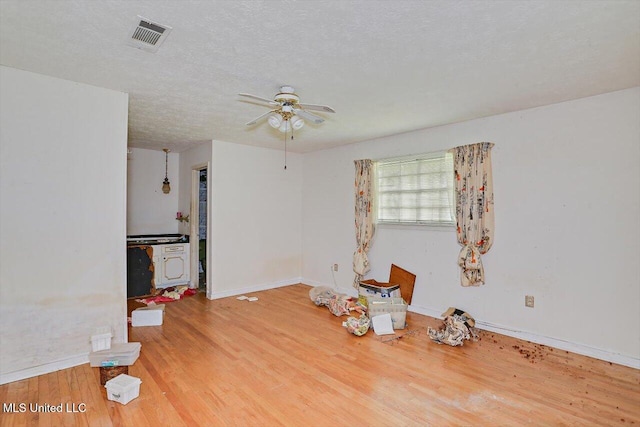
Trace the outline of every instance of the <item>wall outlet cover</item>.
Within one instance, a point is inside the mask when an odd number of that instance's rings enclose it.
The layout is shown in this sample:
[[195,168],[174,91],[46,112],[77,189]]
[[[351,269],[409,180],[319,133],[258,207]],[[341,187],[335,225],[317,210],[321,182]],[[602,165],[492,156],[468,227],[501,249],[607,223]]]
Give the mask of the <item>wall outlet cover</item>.
[[534,306],[534,296],[527,295],[526,297],[525,295],[525,306],[528,307],[533,308]]

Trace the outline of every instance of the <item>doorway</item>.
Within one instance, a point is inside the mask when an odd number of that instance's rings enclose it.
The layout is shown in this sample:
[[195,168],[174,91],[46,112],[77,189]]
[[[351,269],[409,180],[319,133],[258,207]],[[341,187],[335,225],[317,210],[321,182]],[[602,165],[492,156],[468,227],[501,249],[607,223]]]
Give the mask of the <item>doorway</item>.
[[209,249],[210,243],[208,225],[209,199],[209,163],[205,164],[197,165],[192,168],[191,193],[191,209],[190,234],[192,287],[204,292],[209,296],[210,292],[209,286],[210,271],[208,259]]

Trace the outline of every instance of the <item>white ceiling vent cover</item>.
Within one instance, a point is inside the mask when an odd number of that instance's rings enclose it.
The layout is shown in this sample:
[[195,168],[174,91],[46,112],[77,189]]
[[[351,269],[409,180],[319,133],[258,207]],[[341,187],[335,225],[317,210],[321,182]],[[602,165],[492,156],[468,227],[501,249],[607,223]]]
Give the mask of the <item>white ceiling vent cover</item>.
[[166,39],[172,29],[171,27],[154,22],[138,15],[136,21],[129,34],[128,45],[139,49],[155,53]]

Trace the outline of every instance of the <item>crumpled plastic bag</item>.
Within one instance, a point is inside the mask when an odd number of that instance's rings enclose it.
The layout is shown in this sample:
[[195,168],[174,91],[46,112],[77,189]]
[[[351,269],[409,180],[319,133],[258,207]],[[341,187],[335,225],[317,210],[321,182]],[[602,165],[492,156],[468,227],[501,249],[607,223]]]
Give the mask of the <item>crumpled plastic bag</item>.
[[348,317],[346,321],[342,325],[351,333],[357,336],[361,336],[367,333],[369,329],[371,322],[369,318],[363,313],[359,318],[352,317]]
[[327,306],[330,312],[336,316],[341,316],[349,313],[354,310],[362,314],[366,309],[361,304],[356,302],[353,298],[345,294],[341,294],[326,286],[318,286],[311,289],[309,293],[310,299],[318,306]]
[[441,316],[444,316],[444,327],[439,330],[428,327],[427,333],[431,339],[438,344],[447,344],[453,346],[459,346],[463,345],[464,341],[471,339],[477,342],[478,336],[475,330],[475,320],[467,313],[461,310],[454,308],[450,308]]

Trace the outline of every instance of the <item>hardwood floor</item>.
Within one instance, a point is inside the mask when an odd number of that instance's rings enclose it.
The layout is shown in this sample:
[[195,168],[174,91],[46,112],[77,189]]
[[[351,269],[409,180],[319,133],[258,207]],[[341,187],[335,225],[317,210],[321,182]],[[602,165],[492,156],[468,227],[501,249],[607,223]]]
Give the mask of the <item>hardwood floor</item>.
[[308,297],[309,286],[297,285],[251,294],[260,298],[257,302],[240,301],[233,297],[211,301],[200,294],[167,305],[163,326],[130,328],[130,341],[142,342],[141,356],[128,373],[142,379],[139,397],[126,405],[106,400],[106,390],[99,384],[99,369],[84,365],[0,386],[0,399],[3,403],[86,404],[86,412],[66,413],[2,413],[0,424],[6,426],[332,426],[341,425],[368,426],[545,426],[568,425],[583,426],[620,425],[640,427],[640,371],[489,332],[480,332],[481,339],[456,348],[431,342],[426,333],[427,325],[439,327],[442,321],[413,313],[407,313],[408,327],[401,338],[375,335],[372,330],[362,338],[351,335],[340,325],[347,317],[336,318],[325,307],[316,307]]

